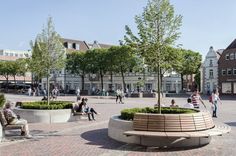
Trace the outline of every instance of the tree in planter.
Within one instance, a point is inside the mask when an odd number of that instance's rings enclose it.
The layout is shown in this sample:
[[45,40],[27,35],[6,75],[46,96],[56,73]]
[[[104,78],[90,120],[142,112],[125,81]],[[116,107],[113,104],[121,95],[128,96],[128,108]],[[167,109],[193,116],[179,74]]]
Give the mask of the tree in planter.
[[186,50],[182,49],[180,51],[182,52],[180,53],[182,60],[180,61],[181,63],[181,65],[175,68],[176,71],[181,74],[181,79],[182,89],[183,91],[183,76],[185,75],[196,74],[198,71],[200,67],[201,63],[201,56],[198,52],[194,52],[190,50]]
[[32,51],[32,55],[31,66],[35,73],[40,76],[46,76],[47,80],[47,102],[49,105],[49,94],[50,90],[49,85],[49,80],[50,72],[52,71],[59,70],[63,68],[65,64],[65,49],[61,41],[61,38],[59,34],[55,31],[51,16],[49,18],[47,23],[47,27],[43,29],[41,34],[38,34],[37,38],[35,40],[34,45],[32,41],[31,43]]
[[71,73],[73,74],[77,74],[81,77],[82,81],[82,90],[84,90],[84,81],[85,75],[87,72],[87,66],[88,62],[86,56],[84,52],[76,51],[73,52],[69,54],[67,54],[66,69],[67,70]]
[[157,80],[158,85],[157,89],[158,95],[158,102],[157,100],[158,105],[159,113],[161,113],[160,97],[161,87],[160,83],[161,73],[161,68],[164,63],[165,65],[165,53],[167,47],[173,45],[178,38],[181,33],[178,32],[182,22],[182,16],[174,14],[174,8],[169,2],[169,0],[149,0],[147,5],[144,9],[143,13],[139,16],[135,16],[135,21],[137,25],[138,31],[138,37],[136,37],[128,26],[126,26],[126,34],[125,38],[126,42],[132,46],[136,47],[140,53],[141,56],[145,58],[146,64],[147,64],[155,69],[158,75],[158,82]]

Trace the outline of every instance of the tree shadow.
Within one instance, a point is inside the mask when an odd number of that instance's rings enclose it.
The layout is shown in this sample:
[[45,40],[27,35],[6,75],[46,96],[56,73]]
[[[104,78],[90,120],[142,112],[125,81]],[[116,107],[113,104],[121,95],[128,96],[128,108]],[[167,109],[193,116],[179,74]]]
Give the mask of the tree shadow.
[[225,122],[226,125],[227,123],[227,125],[236,127],[236,122]]
[[99,148],[112,149],[116,149],[125,144],[126,143],[122,143],[114,140],[110,138],[109,139],[108,133],[108,129],[106,128],[102,129],[98,129],[90,131],[85,132],[81,134],[81,137],[86,140],[89,141],[87,144],[92,145],[97,145],[102,146]]

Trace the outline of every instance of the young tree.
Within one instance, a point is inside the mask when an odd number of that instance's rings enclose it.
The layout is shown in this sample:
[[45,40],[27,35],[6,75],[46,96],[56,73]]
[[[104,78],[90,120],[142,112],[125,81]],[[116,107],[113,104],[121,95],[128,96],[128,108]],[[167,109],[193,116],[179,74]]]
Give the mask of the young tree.
[[71,72],[73,74],[77,74],[81,77],[82,81],[82,90],[84,90],[84,81],[85,75],[87,72],[87,64],[88,64],[85,53],[83,52],[77,51],[75,51],[69,54],[67,54],[66,69],[67,70]]
[[145,63],[155,69],[158,75],[158,79],[157,83],[158,85],[157,89],[158,93],[158,103],[159,113],[161,113],[160,97],[161,85],[160,86],[161,78],[161,70],[162,65],[166,64],[165,59],[166,47],[173,45],[178,38],[181,33],[178,32],[182,22],[182,16],[174,14],[174,8],[169,2],[169,0],[149,0],[147,5],[144,9],[143,13],[140,15],[135,17],[135,21],[137,25],[138,31],[138,37],[136,37],[128,26],[126,26],[126,34],[125,38],[126,42],[132,46],[135,46],[143,57],[145,58]]
[[61,38],[59,34],[55,31],[51,16],[49,18],[47,24],[47,25],[42,31],[42,33],[38,34],[37,38],[35,39],[35,43],[31,42],[32,52],[32,59],[31,66],[35,73],[40,76],[46,76],[47,78],[47,93],[48,105],[49,103],[49,91],[50,93],[49,86],[49,80],[50,72],[54,70],[59,70],[63,68],[65,64],[65,49],[61,41]]

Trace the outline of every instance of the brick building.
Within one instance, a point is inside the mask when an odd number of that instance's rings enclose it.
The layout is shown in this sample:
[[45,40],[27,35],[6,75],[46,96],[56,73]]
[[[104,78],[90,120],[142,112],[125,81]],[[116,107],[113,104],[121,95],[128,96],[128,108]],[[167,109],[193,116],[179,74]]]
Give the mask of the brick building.
[[220,58],[219,59],[218,64],[219,82],[219,92],[222,94],[232,94],[236,95],[236,38],[223,52]]

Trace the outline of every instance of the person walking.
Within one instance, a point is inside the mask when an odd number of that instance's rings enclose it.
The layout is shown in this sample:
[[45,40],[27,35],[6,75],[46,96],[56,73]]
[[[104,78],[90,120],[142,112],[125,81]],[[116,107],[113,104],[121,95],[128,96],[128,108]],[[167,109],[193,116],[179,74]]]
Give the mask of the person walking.
[[28,90],[28,95],[31,96],[32,92],[32,90],[30,86]]
[[79,86],[76,91],[77,100],[78,102],[81,98],[80,95],[80,91]]
[[206,106],[203,101],[200,95],[198,90],[196,89],[192,95],[190,96],[191,98],[192,103],[195,109],[199,109],[200,108],[200,104],[199,101],[203,104],[206,109]]
[[218,104],[218,100],[222,105],[222,103],[217,92],[217,90],[213,90],[212,97],[211,95],[212,101],[211,99],[212,103],[212,108],[213,112],[212,117],[213,117],[217,118],[217,114]]

